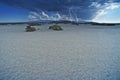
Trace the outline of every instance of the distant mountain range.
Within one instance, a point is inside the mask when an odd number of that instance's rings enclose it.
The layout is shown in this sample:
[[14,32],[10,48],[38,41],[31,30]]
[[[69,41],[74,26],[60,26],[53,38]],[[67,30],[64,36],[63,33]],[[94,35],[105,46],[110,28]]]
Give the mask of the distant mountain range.
[[70,21],[65,20],[53,21],[46,20],[44,21],[38,21],[24,22],[12,22],[0,23],[0,25],[5,25],[9,24],[13,25],[18,24],[23,24],[34,25],[47,24],[54,24],[52,23],[58,24],[62,23],[63,24],[70,24],[74,25],[85,24],[98,25],[105,26],[109,26],[120,25],[120,23],[104,23],[92,22],[88,22],[84,21],[80,22]]

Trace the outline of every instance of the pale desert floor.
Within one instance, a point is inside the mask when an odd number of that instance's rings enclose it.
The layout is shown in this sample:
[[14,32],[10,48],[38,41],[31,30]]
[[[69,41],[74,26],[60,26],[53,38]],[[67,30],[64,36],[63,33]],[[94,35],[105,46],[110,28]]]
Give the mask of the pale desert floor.
[[56,31],[48,30],[49,25],[48,24],[40,26],[36,26],[36,28],[40,28],[41,29],[35,32],[25,32],[24,30],[26,25],[0,25],[0,80],[120,80],[120,26],[97,26],[87,25],[82,24],[78,26],[71,25],[67,24],[66,25],[62,24],[60,25],[62,26],[64,30],[62,31]]

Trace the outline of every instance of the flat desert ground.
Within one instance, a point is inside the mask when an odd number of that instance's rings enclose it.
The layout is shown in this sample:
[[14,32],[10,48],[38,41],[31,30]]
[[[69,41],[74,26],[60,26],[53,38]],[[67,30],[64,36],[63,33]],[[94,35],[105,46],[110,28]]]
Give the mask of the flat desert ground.
[[39,26],[35,26],[38,30],[34,32],[25,32],[25,30],[26,24],[22,25],[0,25],[0,80],[120,80],[120,25],[114,26],[98,26],[87,24],[81,24],[77,26],[76,25],[64,24],[60,24],[64,30],[62,31],[58,31],[48,30],[49,26],[53,24],[47,24]]

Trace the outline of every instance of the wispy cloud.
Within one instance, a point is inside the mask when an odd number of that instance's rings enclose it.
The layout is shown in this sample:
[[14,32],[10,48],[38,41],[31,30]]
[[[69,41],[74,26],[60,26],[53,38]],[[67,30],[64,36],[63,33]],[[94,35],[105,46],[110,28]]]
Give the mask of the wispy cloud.
[[120,4],[110,1],[111,2],[104,3],[104,5],[102,5],[102,6],[96,13],[93,19],[92,18],[93,21],[100,20],[98,19],[108,14],[110,10],[111,12],[111,10],[114,11],[116,9],[120,8]]
[[113,10],[119,8],[120,8],[120,4],[116,3],[109,3],[111,4],[106,3],[106,5],[105,3],[106,9],[110,9]]
[[100,3],[96,2],[92,2],[92,4],[88,7],[92,7],[99,8],[102,6]]
[[84,20],[91,20],[93,17],[96,18],[100,17],[107,14],[108,13],[107,10],[114,10],[120,8],[120,4],[119,6],[120,1],[118,0],[46,0],[48,1],[44,0],[34,0],[34,3],[33,0],[10,0],[12,1],[6,0],[0,0],[0,3],[3,3],[16,8],[21,8],[26,10],[26,8],[28,12],[31,11],[28,17],[29,17],[30,20],[59,20],[63,19],[66,20],[73,20],[77,21]]
[[[48,14],[47,14],[43,11],[42,10],[41,16],[44,18],[49,18]],[[40,16],[40,15],[39,14],[39,16]]]
[[34,21],[35,21],[40,19],[40,15],[36,12],[32,12],[34,11],[30,12],[28,16],[29,20]]
[[[33,21],[46,20],[56,20],[54,21],[59,20],[64,20],[75,21],[79,19],[80,18],[75,17],[77,18],[75,18],[58,13],[60,12],[50,13],[42,11],[41,12],[37,12],[31,11],[33,12],[30,12],[28,16],[29,20]],[[50,14],[51,14],[51,15],[50,16]]]
[[108,13],[104,10],[100,10],[96,12],[96,16],[95,16],[94,20],[99,19],[99,17],[101,17],[105,15],[106,14]]
[[64,15],[60,15],[57,11],[57,13],[52,13],[52,15],[51,15],[48,13],[43,11],[41,12],[37,12],[31,11],[33,12],[30,12],[28,16],[29,20],[33,21],[40,20],[69,20],[69,18]]
[[[44,0],[34,0],[34,3],[33,0],[10,0],[12,1],[6,0],[0,0],[0,2],[8,5],[11,6],[18,8],[21,8],[26,9],[30,11],[36,11],[41,17],[41,15],[47,18],[49,17],[50,20],[51,16],[52,15],[50,15],[46,12],[51,12],[55,13],[59,12],[60,13],[60,17],[58,14],[59,18],[64,15],[64,16],[72,18],[71,17],[70,15],[69,17],[70,13],[69,15],[69,10],[72,6],[73,10],[73,14],[72,12],[73,15],[72,15],[75,20],[77,20],[74,18],[78,17],[80,19],[84,20],[88,20],[92,18],[92,17],[96,12],[97,10],[98,12],[99,8],[103,8],[104,4],[104,3],[109,2],[109,3],[111,2],[115,2],[119,0],[113,0],[115,1],[111,0],[46,0],[48,1]],[[112,9],[117,8],[115,5],[112,5]],[[40,13],[41,11],[45,11],[42,13]],[[110,8],[109,6],[108,8]],[[39,11],[40,11],[39,13],[38,12]]]

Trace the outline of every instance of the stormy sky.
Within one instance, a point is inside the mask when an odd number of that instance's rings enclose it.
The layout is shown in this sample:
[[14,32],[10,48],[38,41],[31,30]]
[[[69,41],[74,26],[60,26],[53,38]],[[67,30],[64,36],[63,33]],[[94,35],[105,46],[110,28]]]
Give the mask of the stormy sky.
[[0,22],[17,22],[34,21],[51,20],[67,20],[80,22],[83,21],[87,21],[104,22],[116,22],[116,23],[120,22],[120,1],[118,0],[0,0]]

